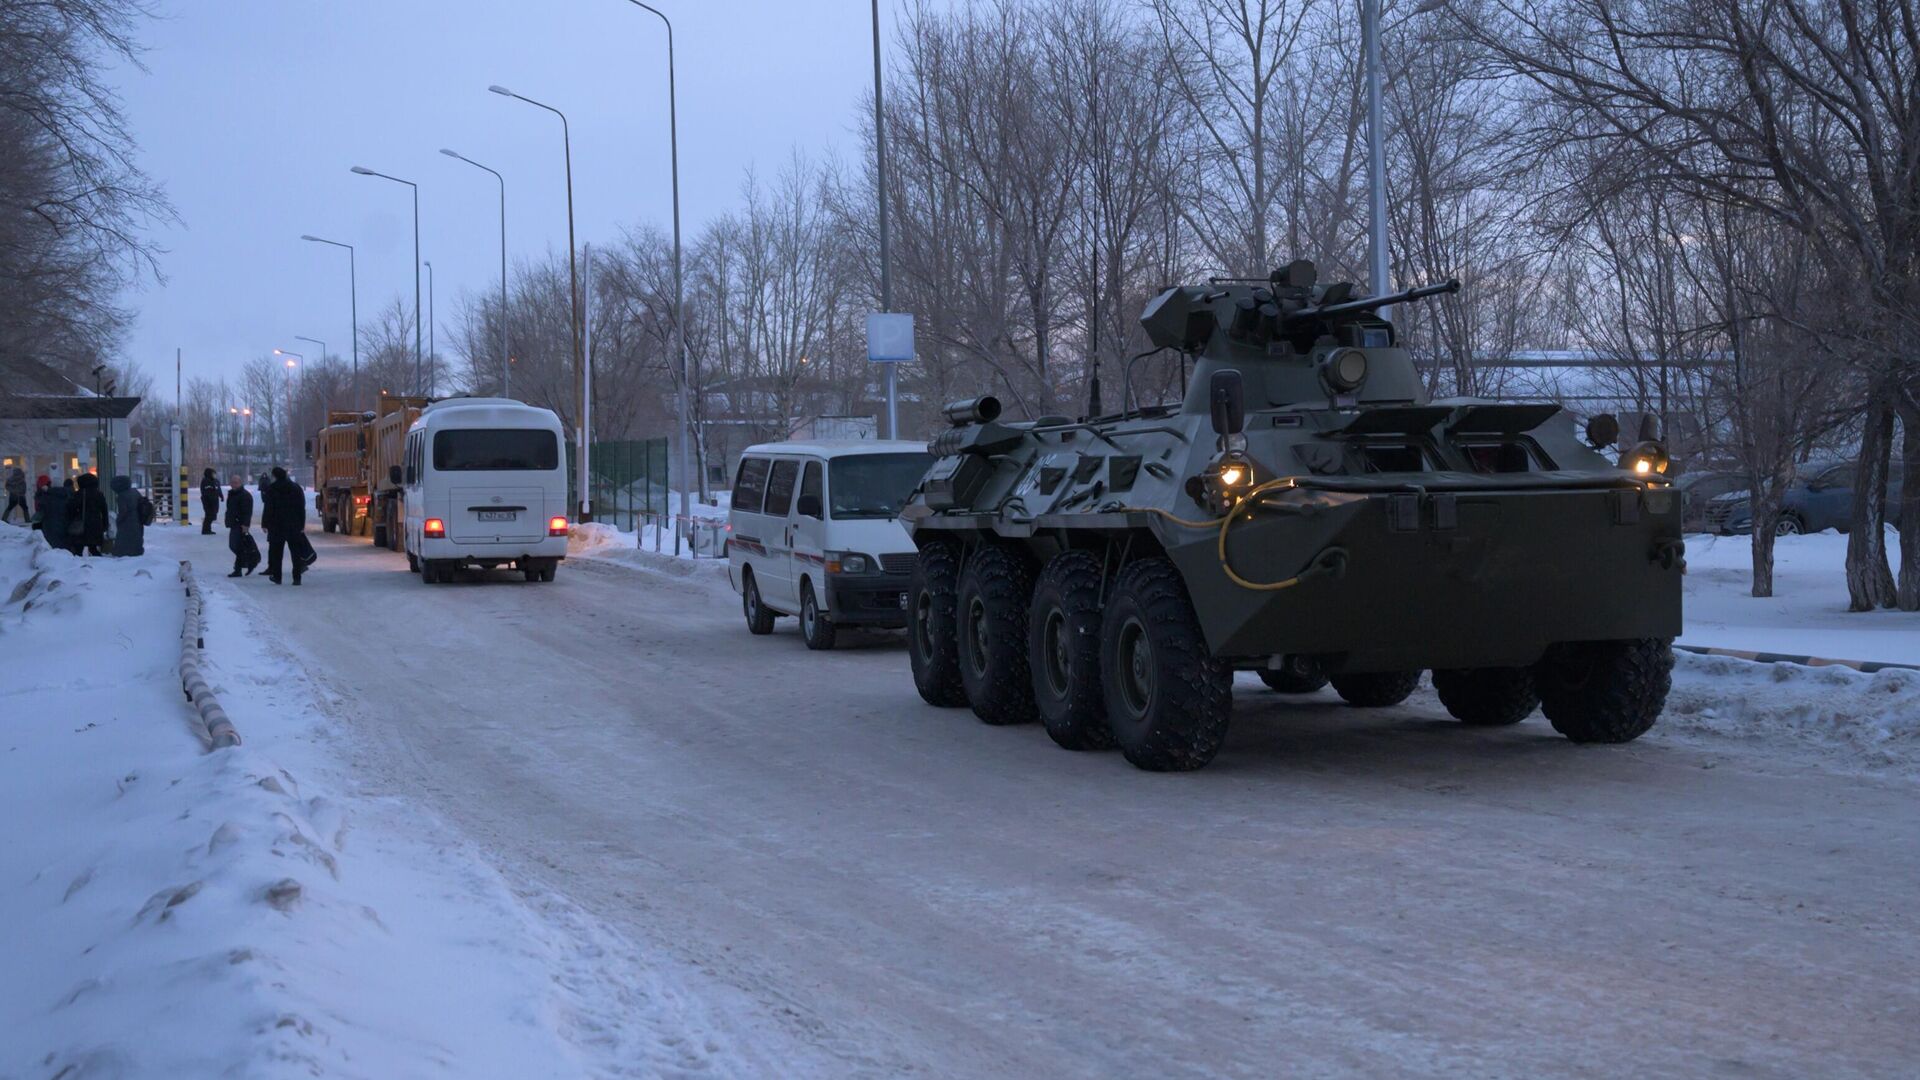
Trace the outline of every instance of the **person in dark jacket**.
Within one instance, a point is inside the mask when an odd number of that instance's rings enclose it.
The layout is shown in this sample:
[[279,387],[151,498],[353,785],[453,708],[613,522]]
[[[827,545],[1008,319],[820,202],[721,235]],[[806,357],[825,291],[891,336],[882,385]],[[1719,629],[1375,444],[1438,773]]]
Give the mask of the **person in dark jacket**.
[[51,481],[47,475],[42,474],[37,477],[34,491],[31,524],[31,528],[36,529],[40,528],[45,509],[47,494],[51,489]]
[[27,485],[23,468],[15,467],[8,474],[5,485],[6,503],[4,511],[0,511],[0,521],[5,521],[11,518],[17,507],[23,524],[32,519],[26,500]]
[[221,490],[214,470],[210,467],[204,469],[202,479],[199,486],[201,500],[203,508],[203,535],[212,535],[214,522],[218,514],[221,498]]
[[144,523],[141,519],[140,506],[143,496],[133,488],[130,476],[114,476],[109,485],[114,493],[115,515],[114,532],[111,554],[117,557],[139,556],[144,554]]
[[[273,479],[262,494],[261,523],[268,536],[267,577],[276,584],[282,583],[282,554],[294,537],[303,534],[306,520],[306,497],[303,489],[289,476],[284,468],[276,466],[271,471]],[[299,586],[305,566],[297,549],[292,561],[293,583]]]
[[[105,493],[101,491],[98,476],[91,473],[83,473],[78,479],[78,496],[70,511],[79,515],[81,528],[71,550],[78,556],[83,548],[88,555],[102,556],[109,523],[109,508]],[[68,536],[74,537],[70,518]]]
[[39,492],[38,502],[41,532],[49,547],[59,550],[71,550],[67,535],[68,510],[72,494],[66,487],[50,483]]
[[227,495],[224,523],[229,532],[229,548],[235,554],[234,568],[228,577],[238,577],[252,572],[259,562],[258,549],[249,532],[253,517],[254,499],[246,489],[243,477],[237,474],[231,478],[231,486]]

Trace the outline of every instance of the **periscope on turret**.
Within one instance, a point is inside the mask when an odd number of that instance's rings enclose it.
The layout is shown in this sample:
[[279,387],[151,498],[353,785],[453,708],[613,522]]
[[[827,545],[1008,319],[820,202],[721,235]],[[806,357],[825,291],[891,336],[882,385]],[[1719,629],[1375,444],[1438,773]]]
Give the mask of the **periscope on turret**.
[[1456,281],[1380,296],[1358,296],[1351,284],[1318,285],[1313,264],[1300,259],[1262,279],[1220,279],[1166,290],[1147,304],[1141,322],[1153,346],[1191,360],[1192,375],[1179,402],[1136,405],[1129,377],[1123,411],[1108,416],[1007,421],[991,396],[948,406],[950,427],[929,442],[936,460],[901,514],[919,552],[908,602],[911,669],[921,695],[936,706],[968,706],[988,724],[1041,720],[1056,743],[1074,750],[1118,746],[1133,764],[1149,770],[1198,769],[1219,753],[1230,725],[1233,672],[1252,669],[1277,693],[1332,689],[1353,706],[1397,705],[1428,671],[1443,706],[1465,725],[1506,725],[1540,712],[1574,742],[1625,743],[1650,729],[1664,705],[1681,617],[1681,505],[1655,432],[1615,461],[1605,452],[1619,435],[1612,417],[1591,417],[1584,432],[1558,404],[1430,397],[1382,308],[1457,292]]

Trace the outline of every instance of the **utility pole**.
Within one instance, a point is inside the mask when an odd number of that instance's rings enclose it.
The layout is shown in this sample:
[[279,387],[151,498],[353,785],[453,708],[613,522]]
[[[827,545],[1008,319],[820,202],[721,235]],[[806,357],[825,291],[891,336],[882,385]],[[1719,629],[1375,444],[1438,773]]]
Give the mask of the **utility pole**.
[[[874,85],[876,172],[880,258],[881,312],[890,312],[892,308],[890,283],[886,156],[882,91],[882,60],[878,0],[871,0]],[[898,440],[896,363],[886,363],[886,383],[887,438]]]
[[[1368,132],[1369,209],[1369,252],[1370,286],[1373,295],[1384,295],[1391,290],[1388,265],[1386,188],[1383,141],[1382,86],[1380,27],[1382,0],[1363,0],[1362,23],[1366,69],[1366,97]],[[1390,308],[1382,308],[1377,312],[1382,319],[1390,318]]]

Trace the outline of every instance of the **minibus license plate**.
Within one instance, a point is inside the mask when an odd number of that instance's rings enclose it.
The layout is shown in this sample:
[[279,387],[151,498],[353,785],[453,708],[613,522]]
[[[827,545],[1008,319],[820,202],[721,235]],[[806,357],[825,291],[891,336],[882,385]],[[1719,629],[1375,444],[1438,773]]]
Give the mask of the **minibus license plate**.
[[515,511],[494,511],[484,510],[478,512],[478,520],[483,521],[514,521],[517,515]]

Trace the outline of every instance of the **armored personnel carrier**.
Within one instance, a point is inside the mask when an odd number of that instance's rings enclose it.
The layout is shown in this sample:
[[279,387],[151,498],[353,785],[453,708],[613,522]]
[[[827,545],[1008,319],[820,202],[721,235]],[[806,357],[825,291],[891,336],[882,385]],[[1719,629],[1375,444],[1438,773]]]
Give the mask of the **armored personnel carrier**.
[[1627,742],[1652,727],[1669,691],[1673,638],[1681,627],[1681,502],[1668,480],[1668,455],[1650,431],[1616,462],[1601,452],[1620,437],[1616,419],[1592,417],[1582,440],[1573,417],[1554,404],[1430,399],[1381,308],[1459,289],[1456,281],[1386,296],[1357,297],[1351,284],[1317,285],[1313,264],[1300,260],[1263,279],[1224,279],[1168,290],[1150,301],[1141,319],[1152,344],[1193,362],[1184,400],[1076,421],[1062,416],[1007,422],[990,396],[948,405],[949,428],[929,443],[936,460],[900,515],[918,549],[907,601],[911,665],[919,693],[936,706],[968,705],[988,724],[1039,720],[1066,749],[1117,747],[1143,770],[1192,770],[1213,759],[1229,730],[1234,671],[1253,670],[1276,692],[1311,692],[1328,684],[1352,706],[1390,706],[1407,698],[1425,670],[1447,711],[1467,725],[1516,724],[1539,708],[1558,731],[1577,742]]

